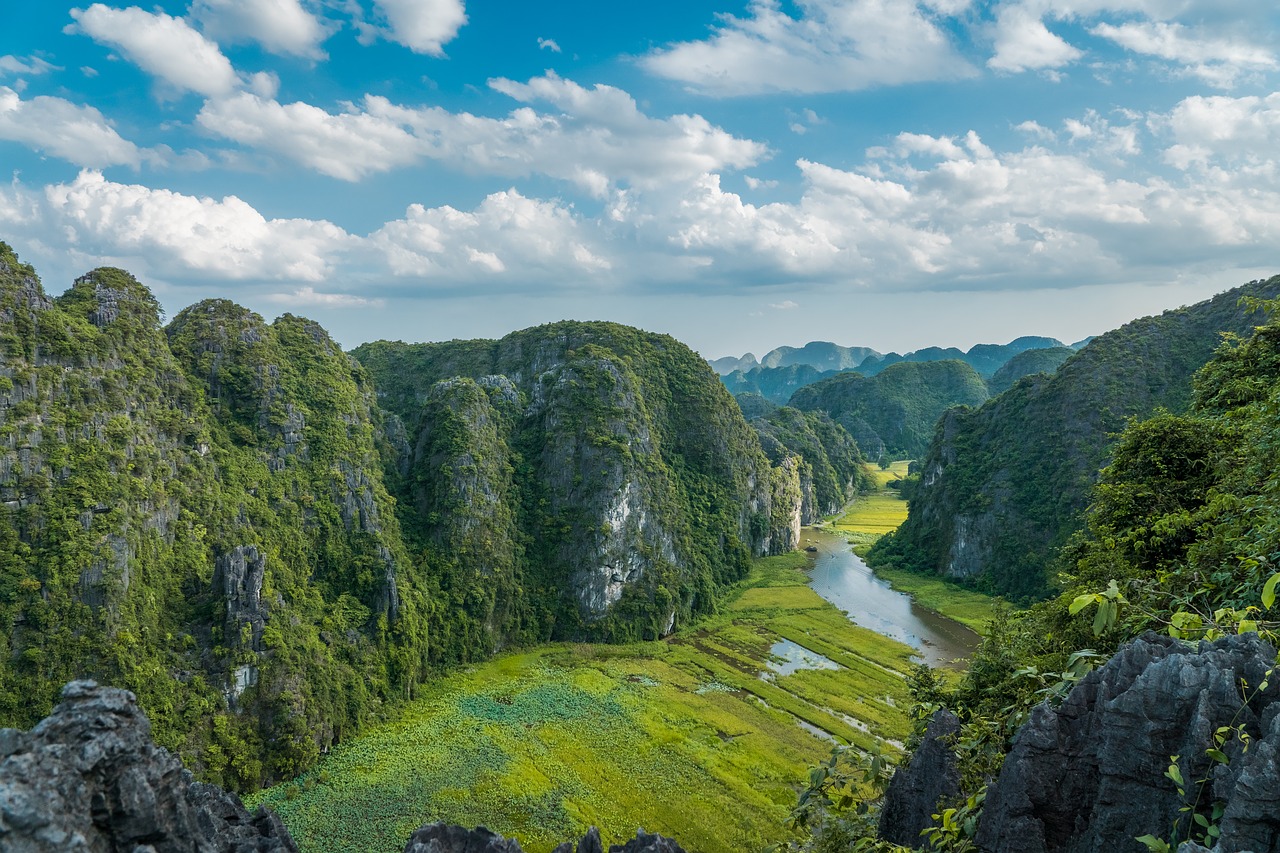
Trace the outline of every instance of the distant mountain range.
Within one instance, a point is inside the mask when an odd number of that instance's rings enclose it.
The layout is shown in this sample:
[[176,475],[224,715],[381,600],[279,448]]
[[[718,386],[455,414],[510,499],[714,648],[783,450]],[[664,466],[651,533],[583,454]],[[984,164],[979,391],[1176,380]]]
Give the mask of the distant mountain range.
[[751,352],[739,357],[727,356],[708,361],[720,376],[727,376],[737,371],[745,373],[758,368],[764,369],[808,366],[820,373],[856,369],[868,376],[892,364],[903,362],[923,362],[955,359],[968,363],[987,379],[1015,355],[1028,350],[1068,346],[1076,351],[1089,342],[1090,338],[1068,345],[1054,338],[1035,336],[1022,336],[1007,344],[977,344],[966,352],[954,347],[928,347],[902,355],[896,352],[882,353],[868,347],[839,345],[831,342],[812,341],[799,348],[786,346],[775,348],[758,359]]

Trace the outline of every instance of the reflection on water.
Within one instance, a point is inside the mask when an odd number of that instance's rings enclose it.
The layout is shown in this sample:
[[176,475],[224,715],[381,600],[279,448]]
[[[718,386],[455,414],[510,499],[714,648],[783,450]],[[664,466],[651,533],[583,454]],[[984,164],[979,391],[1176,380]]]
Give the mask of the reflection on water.
[[826,657],[789,640],[781,639],[770,648],[771,659],[767,664],[772,671],[780,675],[789,675],[804,669],[838,669],[839,665]]
[[845,612],[853,622],[903,643],[915,649],[923,661],[931,666],[958,667],[957,660],[968,656],[976,647],[980,637],[969,628],[916,605],[909,596],[893,590],[887,582],[877,578],[860,558],[854,554],[844,537],[813,528],[806,528],[801,546],[813,545],[818,549],[810,573],[810,586],[820,595]]

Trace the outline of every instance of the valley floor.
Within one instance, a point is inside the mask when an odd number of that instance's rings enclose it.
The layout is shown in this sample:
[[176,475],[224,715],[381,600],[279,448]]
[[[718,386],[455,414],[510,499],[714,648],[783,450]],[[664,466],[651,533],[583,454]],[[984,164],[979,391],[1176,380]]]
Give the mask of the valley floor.
[[[855,625],[806,586],[803,553],[759,561],[721,615],[665,641],[624,646],[563,644],[510,654],[444,677],[392,721],[336,748],[316,769],[292,783],[276,787],[254,798],[277,810],[305,853],[399,853],[411,831],[429,820],[487,826],[538,853],[597,824],[608,842],[630,837],[637,827],[675,837],[693,853],[764,848],[785,838],[784,822],[809,767],[826,758],[835,740],[867,747],[884,737],[891,753],[908,732],[905,674],[911,668],[911,649]],[[788,651],[793,662],[831,667],[790,670],[778,655]]]
[[[886,470],[869,467],[879,486],[877,491],[861,496],[840,515],[830,522],[830,529],[844,534],[859,555],[864,555],[871,545],[884,534],[895,530],[906,518],[908,505],[898,490],[889,488],[888,482],[907,476],[908,461],[898,461]],[[888,582],[894,589],[909,595],[921,606],[961,623],[980,634],[984,635],[997,599],[959,586],[942,578],[873,566],[874,573]]]

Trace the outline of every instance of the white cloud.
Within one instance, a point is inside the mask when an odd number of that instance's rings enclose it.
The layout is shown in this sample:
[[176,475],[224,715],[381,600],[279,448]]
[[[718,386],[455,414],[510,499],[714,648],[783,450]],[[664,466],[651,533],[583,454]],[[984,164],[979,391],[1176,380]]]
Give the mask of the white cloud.
[[332,273],[335,255],[349,248],[350,236],[336,226],[323,220],[269,220],[239,198],[231,196],[218,200],[111,182],[97,172],[83,171],[73,183],[52,185],[45,190],[49,217],[67,233],[71,247],[78,252],[101,256],[139,258],[151,274],[233,280],[321,281]]
[[769,189],[776,188],[780,183],[776,180],[762,180],[749,175],[744,177],[744,181],[750,189],[754,190],[763,189]]
[[795,19],[783,11],[778,0],[752,0],[747,18],[725,15],[710,39],[677,44],[652,52],[641,60],[645,68],[656,75],[686,83],[690,88],[707,94],[731,96],[778,92],[809,93],[855,91],[874,87],[969,76],[974,71],[955,51],[945,32],[930,19],[933,13],[947,14],[962,4],[948,3],[923,9],[915,0],[796,0],[801,16]]
[[320,46],[332,30],[301,6],[299,0],[194,0],[189,13],[201,26],[206,35],[223,43],[256,42],[268,51],[280,55],[290,55],[313,59],[323,59],[326,55]]
[[769,307],[776,310],[790,310],[798,308],[799,304],[792,300],[788,299],[780,303],[773,303],[769,304]]
[[0,139],[17,142],[80,166],[101,167],[116,165],[138,166],[143,155],[135,145],[121,137],[97,109],[89,106],[80,106],[60,98],[45,96],[24,100],[11,88],[0,85]]
[[596,235],[566,208],[555,203],[528,198],[513,190],[489,195],[476,210],[467,213],[448,206],[428,209],[421,205],[411,205],[403,219],[388,223],[368,238],[371,245],[383,256],[394,275],[447,285],[476,280],[490,281],[510,271],[508,278],[526,282],[558,281],[559,286],[573,287],[580,281],[609,273],[614,264],[596,244]]
[[151,13],[134,6],[122,10],[95,3],[86,10],[72,9],[71,14],[77,23],[66,28],[72,32],[82,32],[97,42],[115,48],[140,68],[177,88],[209,96],[230,93],[238,83],[237,76],[230,62],[215,43],[207,39],[182,19],[161,12]]
[[1271,71],[1280,66],[1274,53],[1243,40],[1214,37],[1196,32],[1178,23],[1147,21],[1143,22],[1127,22],[1117,26],[1102,22],[1090,30],[1093,34],[1112,41],[1129,50],[1179,63],[1189,72],[1220,88],[1231,88],[1242,74],[1252,71]]
[[544,49],[549,50],[555,53],[561,53],[562,49],[555,40],[546,38],[538,37],[537,42],[539,49]]
[[312,286],[306,286],[290,292],[281,292],[269,293],[263,297],[266,301],[287,306],[305,308],[383,308],[386,300],[378,298],[371,299],[351,294],[316,291]]
[[11,55],[0,56],[0,72],[18,75],[41,75],[62,69],[37,56],[22,58]]
[[998,14],[995,29],[995,54],[986,62],[990,68],[1001,71],[1018,72],[1036,69],[1049,69],[1061,67],[1075,61],[1084,54],[1081,50],[1071,45],[1047,28],[1040,15],[1026,6],[1014,5],[1004,7]]
[[698,116],[679,115],[660,120],[644,115],[626,92],[606,85],[587,89],[551,73],[523,84],[500,78],[489,83],[495,90],[524,103],[547,102],[560,112],[548,115],[523,106],[503,118],[488,118],[431,107],[405,107],[368,94],[360,105],[348,104],[345,112],[334,114],[304,103],[282,104],[244,92],[207,102],[196,121],[209,131],[248,146],[272,151],[332,177],[353,181],[371,174],[432,159],[469,172],[513,177],[537,173],[571,182],[600,197],[621,182],[644,187],[687,180],[706,171],[745,168],[760,162],[769,152],[761,143],[735,137]]
[[387,39],[408,47],[415,52],[435,56],[443,56],[443,46],[455,38],[458,32],[468,21],[463,0],[374,0],[374,5],[386,19],[390,28],[380,33]]

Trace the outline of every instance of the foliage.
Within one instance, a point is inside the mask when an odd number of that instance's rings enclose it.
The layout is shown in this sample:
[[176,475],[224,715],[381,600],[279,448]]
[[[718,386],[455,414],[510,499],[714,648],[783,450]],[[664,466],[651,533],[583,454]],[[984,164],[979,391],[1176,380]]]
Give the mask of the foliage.
[[[689,849],[716,851],[759,849],[787,838],[783,823],[806,768],[824,758],[831,742],[798,726],[797,717],[820,731],[838,733],[867,751],[881,748],[876,739],[845,721],[850,718],[890,738],[904,738],[909,728],[904,676],[910,669],[910,650],[853,624],[806,586],[803,554],[757,560],[748,579],[736,587],[720,614],[666,642],[608,646],[562,643],[514,653],[453,673],[429,686],[391,720],[339,745],[296,785],[275,787],[256,800],[276,809],[304,848],[312,852],[400,850],[409,832],[429,819],[487,826],[540,852],[597,824],[607,839],[629,837],[637,825],[678,838]],[[771,646],[785,636],[842,663],[839,670],[804,670],[766,682]]]
[[868,458],[875,460],[884,454],[897,458],[916,458],[925,452],[935,424],[944,411],[953,406],[978,406],[989,397],[986,384],[973,368],[959,360],[905,362],[893,365],[870,377],[855,373],[843,373],[799,389],[788,404],[804,411],[823,411],[850,432]]
[[[873,563],[938,575],[975,571],[980,588],[1023,602],[1046,598],[1055,588],[1050,562],[1081,525],[1093,486],[1114,439],[1131,417],[1147,418],[1163,407],[1175,418],[1192,403],[1191,375],[1209,360],[1223,330],[1248,333],[1259,316],[1239,301],[1241,294],[1268,295],[1280,292],[1280,277],[1266,282],[1255,282],[1195,306],[1136,321],[1093,340],[1052,375],[1027,377],[977,410],[949,412],[938,425],[933,442],[922,464],[922,479],[913,492],[909,518],[894,536],[883,539],[868,557]],[[1220,364],[1215,370],[1246,370],[1260,355],[1232,356],[1239,369]],[[1241,380],[1237,393],[1249,393],[1249,380]]]
[[1056,346],[1052,347],[1027,350],[1011,358],[994,373],[987,382],[991,395],[995,396],[1009,389],[1017,381],[1025,377],[1042,373],[1052,374],[1069,358],[1077,351],[1069,347]]

